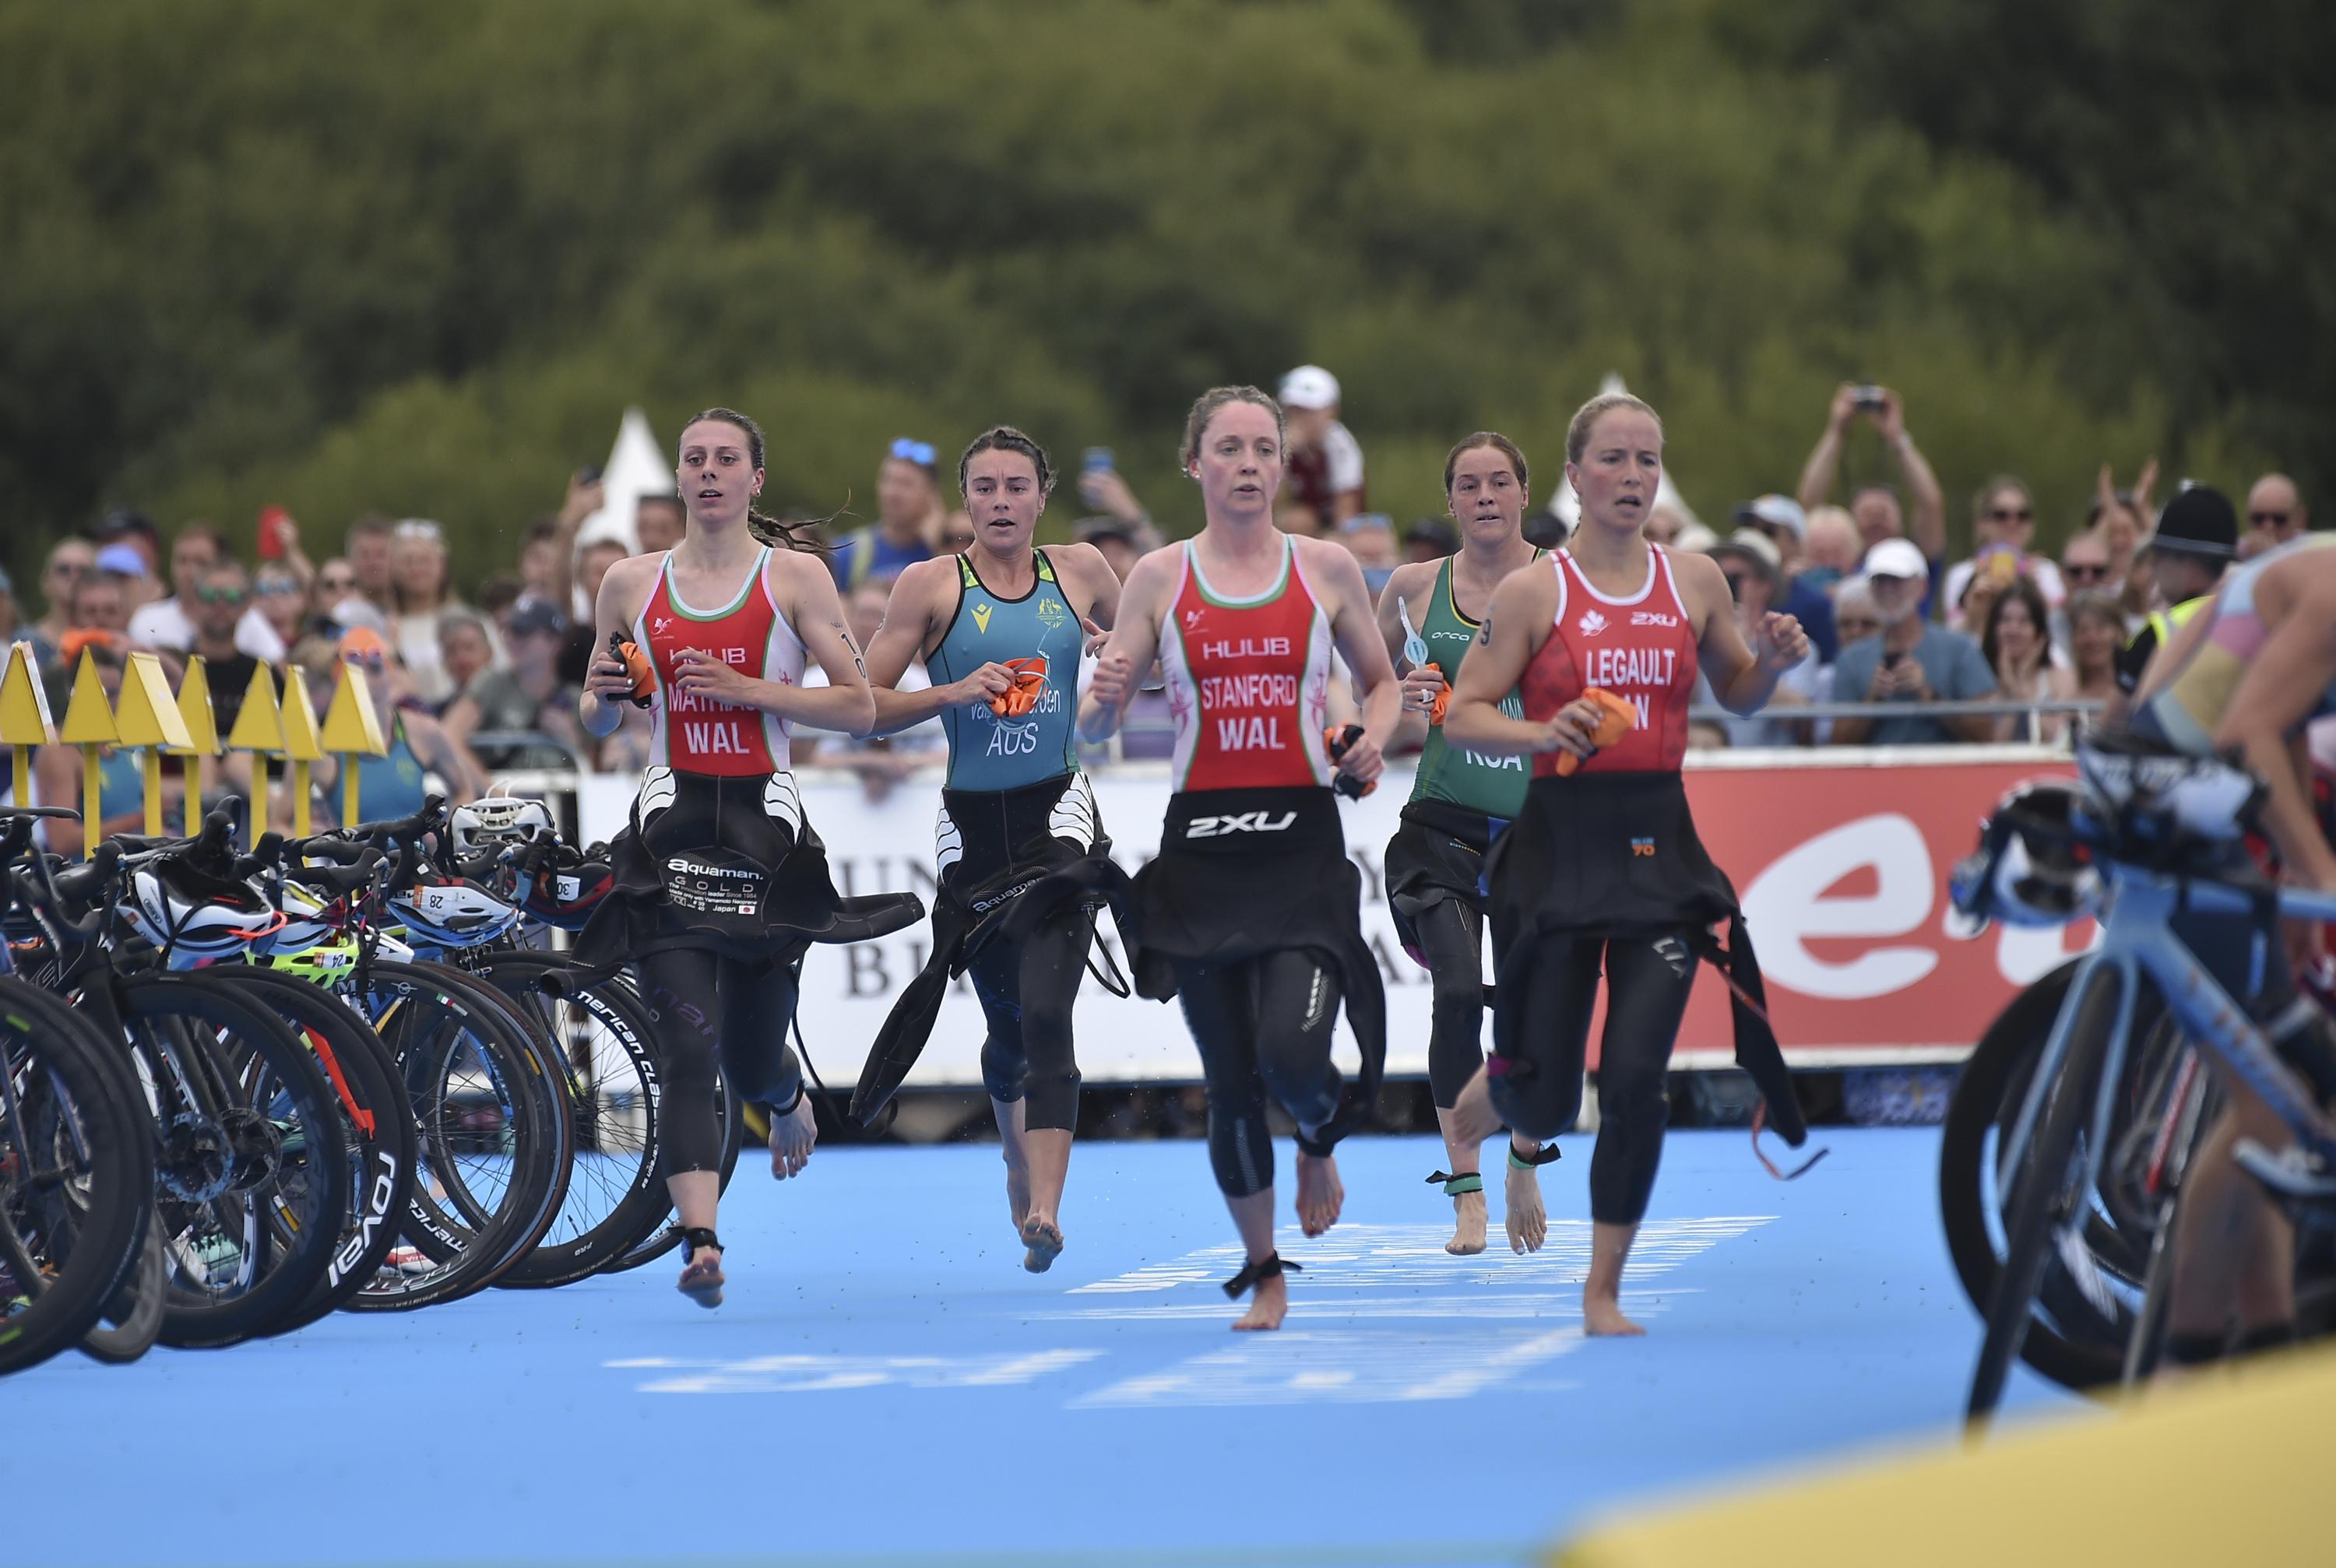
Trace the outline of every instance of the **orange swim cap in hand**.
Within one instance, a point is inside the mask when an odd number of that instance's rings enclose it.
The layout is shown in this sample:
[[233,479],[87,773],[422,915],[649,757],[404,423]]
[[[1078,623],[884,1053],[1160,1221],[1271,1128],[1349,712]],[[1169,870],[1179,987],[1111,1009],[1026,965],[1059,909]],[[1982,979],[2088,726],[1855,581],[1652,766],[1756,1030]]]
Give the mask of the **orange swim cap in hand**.
[[1452,688],[1446,685],[1436,692],[1428,713],[1429,723],[1433,726],[1441,726],[1445,719],[1452,696]]
[[608,650],[624,667],[630,682],[627,696],[637,707],[647,708],[652,706],[656,687],[654,667],[647,655],[634,643],[617,632],[610,632]]
[[[1584,689],[1582,697],[1599,706],[1603,712],[1591,738],[1594,746],[1601,748],[1621,741],[1636,722],[1637,709],[1629,700],[1595,687]],[[1561,754],[1556,769],[1558,776],[1568,776],[1577,771],[1582,760],[1570,752]]]
[[989,705],[994,715],[1000,718],[1020,718],[1032,713],[1045,690],[1046,683],[1046,660],[1044,655],[1005,660],[1005,667],[1013,672],[1013,684],[1004,692],[989,698]]

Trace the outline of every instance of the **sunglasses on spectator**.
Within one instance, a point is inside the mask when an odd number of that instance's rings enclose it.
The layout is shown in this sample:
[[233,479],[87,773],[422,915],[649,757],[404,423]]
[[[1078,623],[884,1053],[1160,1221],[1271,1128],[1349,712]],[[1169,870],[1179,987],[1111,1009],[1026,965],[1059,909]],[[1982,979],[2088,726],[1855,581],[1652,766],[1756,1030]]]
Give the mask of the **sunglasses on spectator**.
[[2290,520],[2291,513],[2285,511],[2257,511],[2249,512],[2249,520],[2252,525],[2258,527],[2284,526]]
[[197,589],[197,597],[200,602],[210,604],[240,604],[245,602],[248,596],[246,589],[239,588],[219,588],[201,587]]
[[889,453],[891,458],[910,462],[923,467],[930,468],[936,465],[937,453],[933,443],[900,437],[891,443]]
[[1732,598],[1740,601],[1749,574],[1745,572],[1726,572],[1724,575],[1728,585]]
[[2032,521],[2034,514],[2031,508],[2023,506],[2017,508],[1994,507],[1989,510],[1988,516],[1994,521]]
[[370,676],[380,676],[385,668],[385,657],[379,652],[362,652],[344,655],[344,662],[362,668]]
[[2109,576],[2110,569],[2107,564],[2063,563],[2062,573],[2066,579],[2080,582],[2105,580]]
[[346,576],[334,576],[320,578],[316,583],[320,592],[330,594],[350,594],[355,591],[357,585],[355,575]]

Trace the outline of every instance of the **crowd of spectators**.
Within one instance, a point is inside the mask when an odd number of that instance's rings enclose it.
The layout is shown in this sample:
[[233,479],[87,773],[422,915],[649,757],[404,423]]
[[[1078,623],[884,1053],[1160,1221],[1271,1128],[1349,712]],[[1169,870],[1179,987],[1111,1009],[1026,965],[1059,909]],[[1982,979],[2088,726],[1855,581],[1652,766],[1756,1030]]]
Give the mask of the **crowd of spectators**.
[[[2154,461],[2126,488],[2103,466],[2084,517],[2070,518],[2057,558],[2037,548],[2040,521],[2029,487],[2008,473],[1987,479],[1971,499],[1972,555],[1949,561],[1945,494],[1891,388],[1843,385],[1790,493],[1764,493],[1732,508],[1725,534],[1699,521],[1667,483],[1648,526],[1670,549],[1705,550],[1722,565],[1747,629],[1770,609],[1798,616],[1815,648],[1762,716],[1697,723],[1698,745],[1931,744],[2056,739],[2072,721],[2067,703],[2110,704],[2165,633],[2162,612],[2212,588],[2228,564],[2293,538],[2310,525],[2302,496],[2284,475],[2265,474],[2249,491],[2243,516],[2214,491],[2185,487],[2160,511]],[[172,668],[200,654],[225,734],[258,666],[300,666],[321,703],[346,659],[366,666],[399,745],[384,775],[426,772],[459,797],[511,769],[638,769],[647,757],[647,720],[635,711],[605,740],[585,735],[574,716],[599,582],[630,541],[578,536],[606,499],[591,473],[572,479],[560,507],[525,528],[511,570],[484,578],[468,601],[456,591],[443,530],[428,520],[362,516],[345,531],[339,553],[312,561],[300,525],[277,510],[262,519],[257,560],[239,560],[219,528],[190,521],[168,537],[139,512],[121,510],[50,548],[33,593],[21,598],[0,573],[0,637],[31,642],[57,712],[84,648],[113,681],[128,652],[151,648]],[[1447,520],[1424,517],[1405,527],[1368,507],[1365,461],[1331,372],[1310,365],[1292,370],[1279,388],[1290,418],[1290,459],[1277,518],[1283,528],[1338,540],[1352,551],[1375,590],[1398,564],[1451,554],[1458,540]],[[830,563],[857,635],[872,638],[892,579],[907,565],[971,542],[970,520],[948,507],[940,451],[930,441],[902,436],[878,456],[873,520],[829,539]],[[1090,448],[1076,474],[1074,537],[1096,546],[1122,576],[1164,537],[1107,452]],[[794,761],[851,769],[878,795],[941,754],[939,726],[878,739],[802,733]],[[640,497],[630,532],[643,551],[670,548],[685,527],[679,496]],[[1116,745],[1131,759],[1167,755],[1171,724],[1139,699]],[[1890,472],[1840,491],[1843,460],[1861,423],[1877,435]],[[1564,540],[1571,498],[1562,494],[1528,518],[1527,535],[1548,546]],[[1796,706],[1888,704],[1885,716],[1797,716]],[[2015,713],[1972,713],[1939,706],[1987,700],[2037,705]]]

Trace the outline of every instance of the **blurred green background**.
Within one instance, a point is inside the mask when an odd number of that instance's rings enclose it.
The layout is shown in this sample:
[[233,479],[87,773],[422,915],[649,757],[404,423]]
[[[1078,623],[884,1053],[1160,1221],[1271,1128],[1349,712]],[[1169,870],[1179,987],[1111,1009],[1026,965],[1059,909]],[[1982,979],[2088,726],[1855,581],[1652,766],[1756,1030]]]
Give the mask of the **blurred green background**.
[[[360,510],[443,520],[464,579],[509,563],[526,519],[556,507],[568,472],[603,458],[625,404],[646,406],[662,441],[696,405],[736,404],[772,431],[771,499],[868,514],[881,449],[903,433],[954,448],[989,421],[1024,424],[1064,460],[1106,444],[1165,524],[1196,521],[1172,462],[1183,409],[1200,388],[1319,361],[1340,375],[1378,510],[1437,511],[1441,453],[1469,429],[1505,429],[1553,479],[1566,416],[1613,369],[1665,413],[1674,478],[1704,513],[1793,482],[1838,380],[1895,385],[1966,528],[1969,490],[2005,468],[2036,486],[2048,541],[2077,521],[2105,458],[2128,481],[2145,457],[2232,486],[2274,461],[2327,490],[2336,324],[2336,20],[2319,0],[2205,6],[2169,0],[400,0],[399,4],[96,0],[0,7],[0,530],[20,574],[54,532],[129,502],[164,524],[203,515],[247,540],[260,505],[290,505],[320,555]],[[1850,478],[1882,472],[1873,446],[1853,448]]]

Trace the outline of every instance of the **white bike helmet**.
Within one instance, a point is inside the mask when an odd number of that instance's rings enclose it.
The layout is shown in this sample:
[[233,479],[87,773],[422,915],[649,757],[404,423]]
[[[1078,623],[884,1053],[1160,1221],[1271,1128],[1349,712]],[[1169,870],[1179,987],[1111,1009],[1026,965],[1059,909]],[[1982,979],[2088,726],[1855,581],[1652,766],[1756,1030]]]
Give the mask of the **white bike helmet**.
[[271,957],[306,952],[335,935],[336,928],[325,916],[332,902],[301,883],[287,880],[282,885],[279,906],[286,919],[283,927],[258,944],[255,950],[259,956]]
[[466,859],[483,846],[533,842],[540,838],[557,839],[557,829],[548,806],[542,801],[507,796],[487,796],[453,810],[449,818],[453,852]]
[[203,961],[231,956],[275,934],[285,923],[285,917],[248,884],[199,872],[181,860],[166,858],[143,863],[132,870],[122,911],[136,933],[163,950],[173,968],[186,968]]

